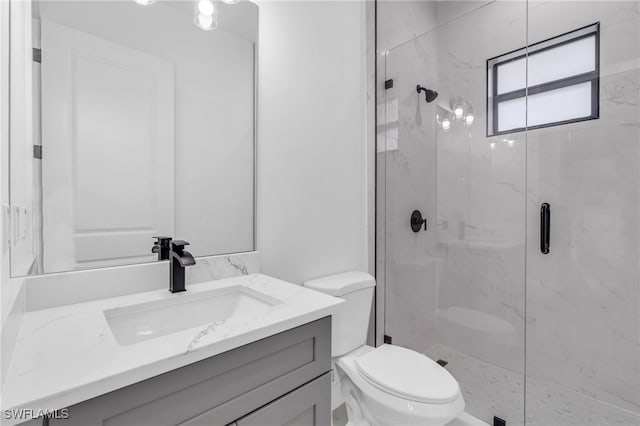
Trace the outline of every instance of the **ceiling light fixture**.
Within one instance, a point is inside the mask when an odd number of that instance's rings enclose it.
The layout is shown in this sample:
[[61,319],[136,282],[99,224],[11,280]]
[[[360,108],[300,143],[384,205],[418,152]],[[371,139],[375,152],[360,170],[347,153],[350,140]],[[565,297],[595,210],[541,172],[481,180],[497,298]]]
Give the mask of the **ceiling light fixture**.
[[218,22],[218,12],[217,7],[212,0],[198,0],[195,2],[194,13],[194,21],[196,25],[200,28],[204,30],[212,30],[217,28]]
[[204,30],[212,30],[216,28],[217,28],[217,22],[215,18],[211,15],[198,14],[197,18],[196,19],[196,25],[200,28]]
[[213,15],[214,11],[214,6],[211,0],[199,0],[197,4],[199,14],[206,15],[204,16],[209,16]]

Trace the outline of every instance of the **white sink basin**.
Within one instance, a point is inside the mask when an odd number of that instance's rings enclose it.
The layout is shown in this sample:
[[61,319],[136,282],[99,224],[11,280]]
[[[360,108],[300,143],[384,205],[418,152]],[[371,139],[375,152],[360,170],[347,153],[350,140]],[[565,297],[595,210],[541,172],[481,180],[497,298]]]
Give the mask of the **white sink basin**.
[[233,318],[241,318],[260,314],[269,310],[274,306],[283,302],[272,297],[252,290],[242,285],[235,285],[230,287],[194,293],[179,293],[162,300],[143,303],[124,307],[105,310],[104,315],[117,342],[121,345],[129,345],[203,325],[223,322]]

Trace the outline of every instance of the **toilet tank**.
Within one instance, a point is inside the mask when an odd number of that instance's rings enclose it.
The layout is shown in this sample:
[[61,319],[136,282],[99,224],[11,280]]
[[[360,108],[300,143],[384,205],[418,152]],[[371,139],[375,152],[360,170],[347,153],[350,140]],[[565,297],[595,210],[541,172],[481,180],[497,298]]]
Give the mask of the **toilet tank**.
[[375,279],[367,273],[353,271],[328,276],[305,282],[302,286],[343,299],[346,302],[338,306],[338,311],[332,318],[332,357],[343,355],[365,344],[367,335],[375,285]]

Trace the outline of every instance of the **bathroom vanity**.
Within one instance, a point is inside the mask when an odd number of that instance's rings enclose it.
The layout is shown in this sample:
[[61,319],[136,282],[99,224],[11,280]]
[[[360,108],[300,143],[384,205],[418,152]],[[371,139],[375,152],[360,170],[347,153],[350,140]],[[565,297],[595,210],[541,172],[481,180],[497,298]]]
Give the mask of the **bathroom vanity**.
[[68,419],[50,420],[49,425],[88,426],[108,424],[125,426],[138,425],[224,425],[231,424],[241,426],[288,425],[327,425],[331,424],[330,391],[330,316],[321,319],[152,378],[72,406],[68,408]]
[[[56,418],[29,420],[26,425],[92,426],[105,424],[126,426],[197,425],[329,425],[331,421],[331,316],[342,300],[260,274],[252,274],[232,278],[191,285],[186,292],[175,294],[162,290],[117,297],[29,312],[25,314],[15,355],[5,387],[5,410],[36,409],[60,410]],[[190,318],[199,318],[199,311],[207,312],[209,320],[194,326]],[[22,419],[11,419],[5,424],[20,424]]]

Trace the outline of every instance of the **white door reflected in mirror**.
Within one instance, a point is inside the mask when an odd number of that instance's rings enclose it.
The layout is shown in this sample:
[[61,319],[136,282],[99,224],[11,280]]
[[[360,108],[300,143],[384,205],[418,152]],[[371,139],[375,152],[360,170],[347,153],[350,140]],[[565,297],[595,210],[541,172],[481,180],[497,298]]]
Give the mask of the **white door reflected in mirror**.
[[168,61],[42,19],[43,60],[42,65],[42,109],[47,112],[42,119],[42,144],[47,147],[47,161],[42,161],[43,207],[43,258],[45,271],[61,271],[154,260],[149,245],[154,235],[174,235],[174,137],[173,66]]

